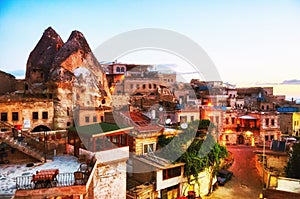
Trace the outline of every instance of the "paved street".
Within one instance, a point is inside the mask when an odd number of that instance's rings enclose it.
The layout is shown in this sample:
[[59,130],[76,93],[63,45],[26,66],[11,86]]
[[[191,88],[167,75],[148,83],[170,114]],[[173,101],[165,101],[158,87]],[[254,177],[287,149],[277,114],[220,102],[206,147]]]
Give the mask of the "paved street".
[[234,157],[234,161],[233,165],[228,170],[233,171],[234,175],[231,181],[227,182],[224,186],[220,186],[209,196],[203,198],[212,199],[235,199],[233,198],[242,199],[255,199],[259,198],[259,194],[261,193],[262,187],[261,179],[256,170],[253,150],[256,149],[252,147],[244,145],[240,145],[236,146],[228,146],[228,150],[232,152]]

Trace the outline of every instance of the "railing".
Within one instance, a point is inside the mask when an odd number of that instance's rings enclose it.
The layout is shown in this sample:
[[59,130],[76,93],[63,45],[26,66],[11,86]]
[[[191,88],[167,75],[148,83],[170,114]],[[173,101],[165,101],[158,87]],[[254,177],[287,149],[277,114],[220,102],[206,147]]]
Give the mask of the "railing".
[[32,176],[20,176],[16,178],[16,189],[19,190],[28,190],[41,188],[58,187],[73,186],[75,183],[74,173],[61,173],[56,176],[56,180],[52,181],[38,182],[34,182]]

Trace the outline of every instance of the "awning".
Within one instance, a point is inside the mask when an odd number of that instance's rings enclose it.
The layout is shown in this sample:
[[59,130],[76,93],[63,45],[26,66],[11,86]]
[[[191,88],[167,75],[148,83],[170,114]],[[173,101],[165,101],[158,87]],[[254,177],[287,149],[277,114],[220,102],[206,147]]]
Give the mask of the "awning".
[[249,115],[245,115],[238,118],[242,119],[257,119],[257,118]]

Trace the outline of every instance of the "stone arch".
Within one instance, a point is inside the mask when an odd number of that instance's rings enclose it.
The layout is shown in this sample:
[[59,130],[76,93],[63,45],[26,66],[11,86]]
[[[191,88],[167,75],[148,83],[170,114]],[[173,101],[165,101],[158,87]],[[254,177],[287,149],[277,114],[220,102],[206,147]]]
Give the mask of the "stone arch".
[[35,126],[34,128],[32,128],[31,132],[38,132],[47,131],[51,131],[51,128],[46,125],[39,125]]

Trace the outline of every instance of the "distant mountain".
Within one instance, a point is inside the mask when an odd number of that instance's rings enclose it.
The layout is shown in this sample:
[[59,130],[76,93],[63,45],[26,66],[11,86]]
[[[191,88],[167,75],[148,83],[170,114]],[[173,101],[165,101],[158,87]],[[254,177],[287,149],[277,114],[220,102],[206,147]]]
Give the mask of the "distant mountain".
[[17,78],[19,77],[23,77],[24,79],[25,75],[25,70],[15,70],[11,71],[8,71],[9,73],[13,75]]

